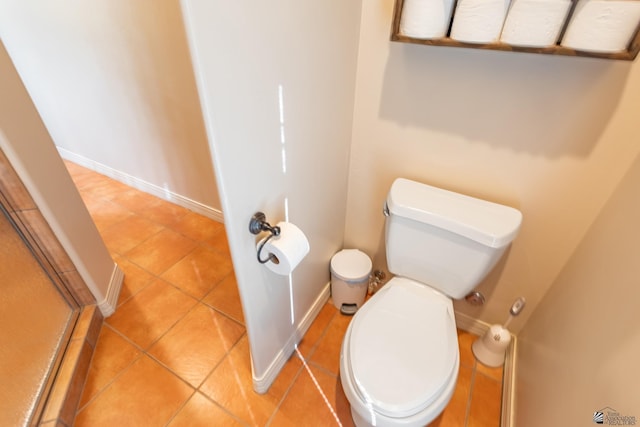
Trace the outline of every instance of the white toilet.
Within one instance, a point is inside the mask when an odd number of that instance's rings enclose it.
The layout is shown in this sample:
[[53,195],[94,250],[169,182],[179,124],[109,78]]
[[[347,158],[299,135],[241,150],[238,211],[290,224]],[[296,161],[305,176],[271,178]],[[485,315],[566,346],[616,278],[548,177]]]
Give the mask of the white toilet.
[[424,426],[436,418],[446,407],[455,389],[459,365],[459,353],[452,299],[463,298],[491,271],[519,230],[523,215],[516,209],[399,178],[392,184],[385,207],[386,223],[386,250],[388,269],[396,276],[357,311],[346,332],[341,349],[340,374],[343,389],[350,403],[353,420],[357,426]]

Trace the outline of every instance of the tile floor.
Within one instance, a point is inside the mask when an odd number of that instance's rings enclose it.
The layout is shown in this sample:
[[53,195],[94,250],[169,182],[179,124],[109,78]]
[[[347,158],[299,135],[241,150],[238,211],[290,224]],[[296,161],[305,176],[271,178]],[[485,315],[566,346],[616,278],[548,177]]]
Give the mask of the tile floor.
[[[116,313],[104,321],[76,416],[75,426],[311,426],[352,425],[348,403],[342,391],[338,376],[340,343],[350,318],[343,316],[330,304],[325,305],[299,345],[300,357],[294,354],[267,393],[262,396],[253,392],[247,336],[223,225],[190,211],[136,190],[67,161],[67,166],[109,250],[126,275]],[[470,348],[474,336],[460,330],[461,364],[457,388],[450,404],[432,426],[499,426],[502,369],[487,369],[474,361]]]

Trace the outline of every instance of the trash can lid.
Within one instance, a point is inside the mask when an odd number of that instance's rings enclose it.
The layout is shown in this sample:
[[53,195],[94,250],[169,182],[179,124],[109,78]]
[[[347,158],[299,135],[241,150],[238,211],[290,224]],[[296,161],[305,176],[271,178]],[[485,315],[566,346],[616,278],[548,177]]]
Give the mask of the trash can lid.
[[369,257],[363,252],[357,249],[344,249],[334,255],[331,260],[331,268],[332,272],[342,279],[347,281],[352,280],[362,279],[369,276],[372,267],[372,263]]

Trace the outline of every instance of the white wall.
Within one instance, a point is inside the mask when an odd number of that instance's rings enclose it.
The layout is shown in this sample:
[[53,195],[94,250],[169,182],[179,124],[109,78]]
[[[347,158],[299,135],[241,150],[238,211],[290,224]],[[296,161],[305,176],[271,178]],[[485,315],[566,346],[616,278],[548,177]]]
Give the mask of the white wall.
[[200,207],[213,216],[220,213],[220,205],[193,74],[178,0],[152,1],[106,0],[50,2],[0,0],[0,34],[53,139],[66,157],[139,188],[196,210]]
[[[356,63],[360,2],[279,0],[268,2],[234,2],[203,0],[182,0],[206,124],[214,158],[227,232],[244,309],[252,355],[254,385],[257,391],[265,391],[327,296],[330,257],[342,247],[346,202],[346,188]],[[286,218],[287,209],[289,220],[299,226],[307,235],[312,250],[291,276],[291,292],[288,277],[274,275],[256,262],[255,237],[248,232],[249,219],[257,211],[264,211],[272,225]]]
[[92,293],[104,314],[109,315],[114,312],[121,283],[114,281],[121,277],[103,242],[48,133],[20,79],[1,41],[0,42],[0,122],[0,147],[20,177],[51,228],[54,232]]
[[363,2],[346,228],[345,245],[363,249],[375,258],[375,267],[385,267],[381,207],[393,179],[402,176],[512,206],[521,210],[524,216],[522,229],[506,260],[480,287],[488,298],[487,304],[480,310],[457,301],[456,310],[490,323],[503,322],[514,299],[521,295],[528,299],[528,307],[511,326],[516,333],[558,274],[604,203],[639,152],[638,136],[638,112],[640,108],[640,61],[631,62],[389,43],[393,0]]
[[640,237],[640,156],[637,156],[632,167],[605,206],[523,329],[518,340],[516,411],[516,426],[539,426],[542,418],[548,426],[589,425],[594,411],[607,407],[617,410],[620,415],[635,416],[636,423],[640,422],[640,370],[638,366],[640,351],[640,320],[637,303],[640,298],[638,248]]

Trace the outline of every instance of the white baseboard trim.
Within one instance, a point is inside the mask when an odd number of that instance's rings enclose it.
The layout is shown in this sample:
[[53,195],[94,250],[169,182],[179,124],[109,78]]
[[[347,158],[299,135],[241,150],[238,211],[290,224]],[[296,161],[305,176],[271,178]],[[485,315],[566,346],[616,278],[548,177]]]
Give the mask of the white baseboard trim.
[[107,294],[104,300],[98,303],[98,307],[105,318],[111,315],[115,312],[119,295],[121,290],[124,279],[124,273],[114,262],[114,267],[109,285],[107,290]]
[[512,339],[509,348],[507,349],[503,371],[502,393],[501,414],[501,418],[500,427],[511,427],[515,426],[515,401],[517,357],[517,337],[512,334]]
[[220,210],[203,204],[136,177],[110,167],[60,147],[57,147],[59,153],[62,158],[70,161],[132,187],[136,189],[163,199],[219,222],[224,222],[223,215]]
[[471,317],[471,316],[455,311],[456,326],[460,329],[473,334],[479,336],[483,335],[490,327],[490,325],[480,320]]
[[289,358],[294,351],[298,344],[313,322],[322,308],[329,299],[330,291],[330,283],[327,283],[298,326],[263,376],[259,378],[253,374],[253,387],[256,392],[260,394],[266,393]]

